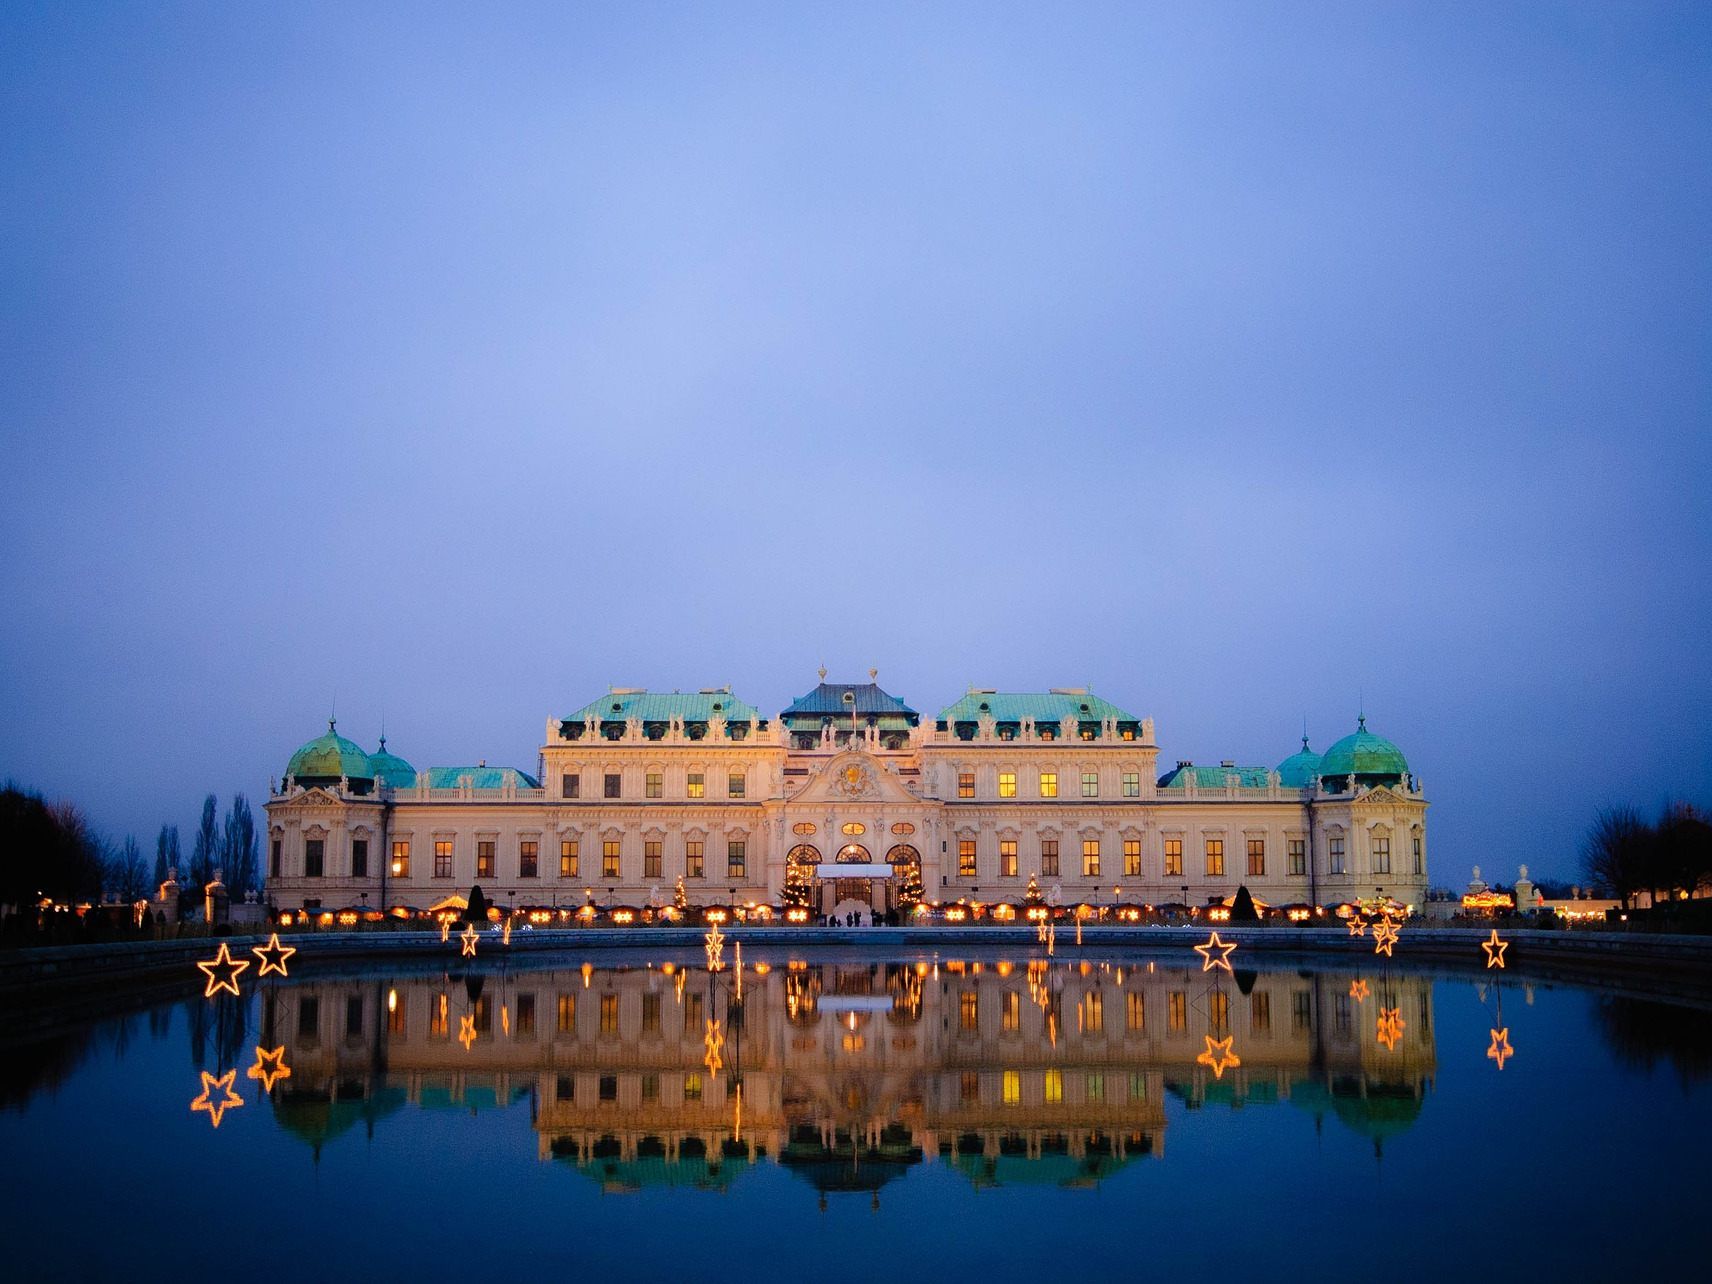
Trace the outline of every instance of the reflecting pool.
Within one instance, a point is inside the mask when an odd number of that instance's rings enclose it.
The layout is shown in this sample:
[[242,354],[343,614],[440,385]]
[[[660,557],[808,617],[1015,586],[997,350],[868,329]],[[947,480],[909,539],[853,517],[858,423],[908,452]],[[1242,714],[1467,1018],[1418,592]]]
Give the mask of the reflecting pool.
[[1125,1277],[1194,1272],[1272,1278],[1610,1278],[1694,1262],[1712,1126],[1712,1016],[1696,1003],[1476,974],[1325,965],[1205,973],[1189,952],[1047,959],[1003,954],[872,959],[758,950],[742,971],[708,972],[697,954],[512,961],[295,974],[206,1000],[199,987],[14,1013],[0,1060],[0,1147],[12,1278],[431,1278],[493,1274],[768,1279]]

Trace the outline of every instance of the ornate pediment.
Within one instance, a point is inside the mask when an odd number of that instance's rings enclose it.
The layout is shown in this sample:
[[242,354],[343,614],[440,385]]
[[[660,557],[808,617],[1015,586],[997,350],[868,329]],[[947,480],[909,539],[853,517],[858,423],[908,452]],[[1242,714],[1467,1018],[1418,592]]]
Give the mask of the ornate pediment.
[[853,751],[840,754],[832,758],[817,772],[811,775],[790,798],[791,803],[863,804],[920,803],[920,799],[909,791],[893,771],[868,754]]
[[1380,785],[1372,788],[1354,800],[1354,805],[1364,807],[1394,807],[1415,805],[1416,800],[1399,795],[1388,787]]
[[288,800],[293,806],[309,807],[343,806],[345,801],[337,795],[321,787],[310,787]]

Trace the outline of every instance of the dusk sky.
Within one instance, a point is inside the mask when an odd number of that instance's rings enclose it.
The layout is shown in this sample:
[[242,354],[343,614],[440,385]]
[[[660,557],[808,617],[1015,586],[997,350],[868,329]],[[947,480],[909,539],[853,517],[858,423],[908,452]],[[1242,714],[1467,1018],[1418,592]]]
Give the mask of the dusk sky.
[[0,777],[81,804],[110,837],[193,824],[204,792],[257,801],[336,702],[340,730],[372,750],[379,734],[418,767],[486,760],[534,771],[545,722],[617,686],[732,686],[769,715],[829,675],[880,683],[929,715],[974,684],[1017,690],[1081,684],[1157,723],[1162,770],[1179,759],[1277,764],[1307,731],[1322,751],[1357,721],[1398,742],[1428,790],[1431,881],[1574,875],[1581,831],[1604,803],[1712,802],[1712,236],[1712,5],[1364,5],[29,5],[0,8],[0,413],[7,462],[0,518]]

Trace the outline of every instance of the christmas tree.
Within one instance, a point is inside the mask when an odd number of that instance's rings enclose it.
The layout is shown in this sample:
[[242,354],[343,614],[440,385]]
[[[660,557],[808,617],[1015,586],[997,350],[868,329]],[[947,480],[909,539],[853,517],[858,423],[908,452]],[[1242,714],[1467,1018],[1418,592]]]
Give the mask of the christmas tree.
[[688,899],[682,875],[679,875],[676,881],[674,893],[674,907],[680,914],[688,909]]
[[792,860],[787,865],[787,875],[782,897],[785,908],[809,908],[811,901],[811,865]]
[[901,864],[901,880],[898,892],[898,902],[901,907],[913,907],[921,902],[923,895],[923,886],[920,869],[919,861],[912,860]]

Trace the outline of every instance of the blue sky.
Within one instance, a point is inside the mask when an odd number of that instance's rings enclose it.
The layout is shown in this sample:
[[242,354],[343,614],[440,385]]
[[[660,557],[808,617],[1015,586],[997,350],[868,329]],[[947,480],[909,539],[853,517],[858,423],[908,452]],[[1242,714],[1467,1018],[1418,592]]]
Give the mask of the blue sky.
[[0,11],[0,423],[8,465],[0,514],[0,775],[79,801],[113,833],[192,823],[203,792],[259,794],[337,699],[341,730],[372,747],[384,716],[391,746],[420,766],[485,759],[532,768],[544,722],[615,685],[723,685],[771,712],[811,685],[819,663],[937,710],[971,684],[1027,689],[1080,683],[1157,721],[1163,759],[1279,761],[1307,726],[1319,749],[1352,727],[1360,703],[1429,787],[1434,881],[1531,869],[1568,877],[1589,815],[1607,801],[1712,800],[1707,568],[1711,543],[1712,11],[1701,5],[1405,5],[430,6],[20,5]]

